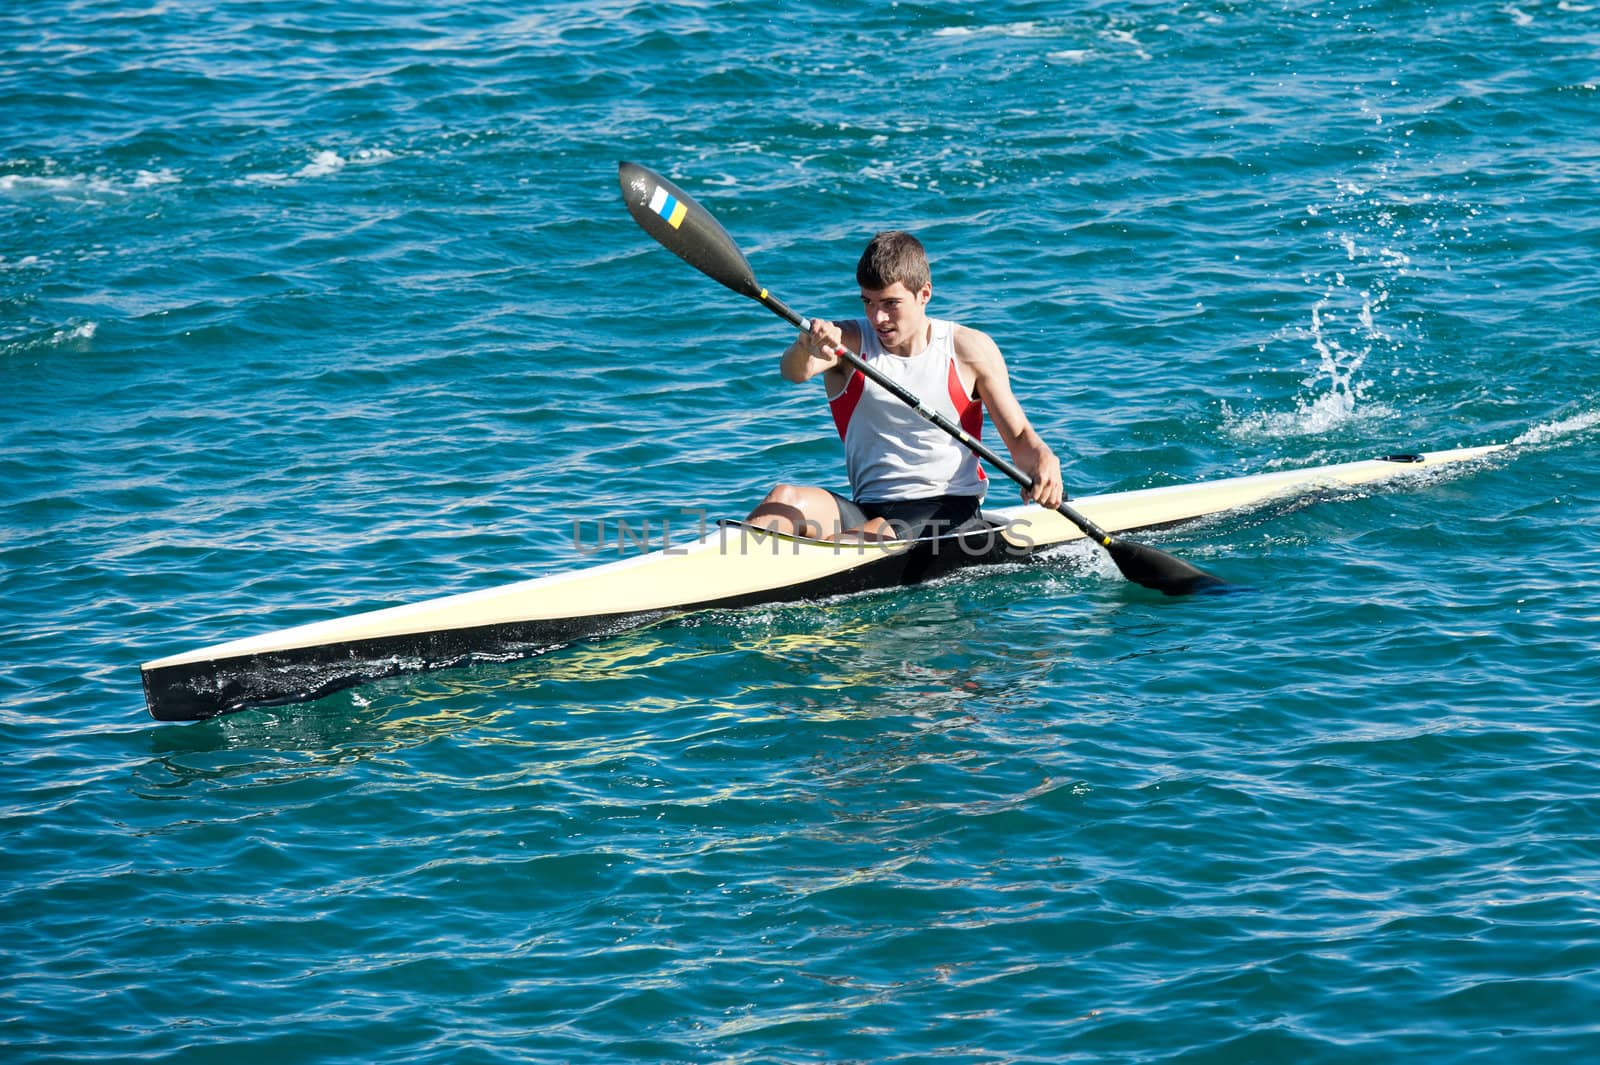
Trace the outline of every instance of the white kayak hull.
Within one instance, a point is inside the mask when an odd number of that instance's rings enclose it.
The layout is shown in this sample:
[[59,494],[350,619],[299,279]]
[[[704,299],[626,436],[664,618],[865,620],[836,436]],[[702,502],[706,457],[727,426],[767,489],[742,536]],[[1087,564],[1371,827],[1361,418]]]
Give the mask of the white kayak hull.
[[[1026,560],[1042,549],[1083,537],[1067,518],[1031,505],[984,511],[988,529],[918,541],[846,544],[770,535],[731,522],[720,525],[692,542],[579,570],[273,631],[147,662],[141,668],[149,713],[161,721],[198,720],[246,708],[303,701],[385,676],[530,656],[560,645],[695,611],[804,600],[915,583],[971,566]],[[1147,530],[1257,505],[1270,499],[1391,479],[1476,459],[1500,449],[1490,446],[1355,462],[1077,498],[1073,507],[1112,534]]]

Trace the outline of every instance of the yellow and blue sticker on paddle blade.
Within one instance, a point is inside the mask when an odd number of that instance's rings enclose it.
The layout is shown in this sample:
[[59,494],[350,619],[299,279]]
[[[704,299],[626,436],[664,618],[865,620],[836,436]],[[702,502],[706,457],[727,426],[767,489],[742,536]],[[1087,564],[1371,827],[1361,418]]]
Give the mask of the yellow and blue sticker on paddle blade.
[[669,223],[674,229],[679,228],[687,212],[687,207],[662,187],[657,185],[654,190],[650,203],[651,209]]

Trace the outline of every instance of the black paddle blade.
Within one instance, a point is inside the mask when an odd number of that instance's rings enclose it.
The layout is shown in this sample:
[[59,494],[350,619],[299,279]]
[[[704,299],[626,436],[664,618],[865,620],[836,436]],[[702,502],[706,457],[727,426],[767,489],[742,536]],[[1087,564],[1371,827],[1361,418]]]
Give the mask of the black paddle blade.
[[1164,552],[1148,546],[1120,540],[1112,540],[1103,546],[1127,580],[1172,596],[1226,591],[1230,586],[1228,582]]
[[736,292],[749,298],[760,299],[762,291],[746,258],[732,239],[712,215],[674,184],[649,168],[623,161],[619,166],[619,181],[626,206],[636,222],[661,244],[703,273]]

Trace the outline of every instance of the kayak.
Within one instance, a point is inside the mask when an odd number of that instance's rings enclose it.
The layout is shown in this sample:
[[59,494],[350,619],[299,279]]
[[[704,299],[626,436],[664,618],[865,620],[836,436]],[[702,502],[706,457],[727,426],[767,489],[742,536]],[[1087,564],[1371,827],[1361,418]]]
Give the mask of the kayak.
[[[530,657],[560,646],[698,611],[803,601],[921,583],[965,568],[1031,561],[1046,550],[1085,536],[1081,527],[1057,512],[1027,504],[983,510],[983,526],[918,540],[843,542],[767,533],[735,521],[720,522],[681,544],[562,573],[263,633],[149,661],[140,668],[150,716],[161,721],[195,721],[250,708],[314,700],[341,689],[396,675]],[[1077,498],[1076,508],[1106,530],[1118,533],[1161,528],[1278,499],[1398,478],[1480,458],[1503,448],[1501,444],[1342,463]]]

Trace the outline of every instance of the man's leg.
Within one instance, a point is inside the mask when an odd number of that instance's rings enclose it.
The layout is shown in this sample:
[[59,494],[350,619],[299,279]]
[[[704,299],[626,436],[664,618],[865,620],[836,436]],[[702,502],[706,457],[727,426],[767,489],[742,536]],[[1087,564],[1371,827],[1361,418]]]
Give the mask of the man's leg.
[[837,498],[831,492],[820,488],[780,484],[775,486],[745,519],[747,524],[780,533],[818,539],[833,537],[845,530],[846,523]]

